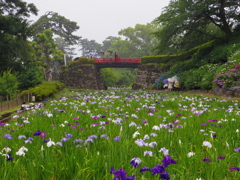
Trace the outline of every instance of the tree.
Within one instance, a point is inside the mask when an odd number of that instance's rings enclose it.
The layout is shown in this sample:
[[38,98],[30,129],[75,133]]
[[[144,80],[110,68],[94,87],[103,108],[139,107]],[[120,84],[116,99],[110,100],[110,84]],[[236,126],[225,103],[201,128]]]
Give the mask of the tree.
[[41,68],[39,66],[37,62],[30,62],[32,63],[27,63],[23,68],[23,72],[25,73],[20,73],[17,77],[19,83],[19,87],[17,87],[21,90],[25,90],[35,86],[41,83],[44,77],[43,78],[43,73]]
[[11,71],[11,69],[10,69],[6,71],[5,71],[1,74],[0,75],[0,95],[10,95],[16,93],[18,88],[18,83],[17,78]]
[[82,37],[72,34],[79,29],[79,27],[76,22],[70,20],[65,18],[65,17],[58,14],[59,13],[51,12],[47,12],[46,14],[42,16],[33,24],[32,23],[32,27],[34,27],[37,33],[42,33],[44,30],[51,29],[51,30],[55,36],[56,35],[64,39],[70,45],[78,44],[79,40]]
[[105,51],[109,50],[109,49],[114,42],[121,40],[121,38],[120,37],[116,37],[110,36],[106,38],[102,43],[103,45],[102,46],[102,50]]
[[55,60],[63,60],[63,54],[61,50],[58,50],[56,49],[57,45],[54,41],[52,31],[49,29],[43,31],[43,33],[39,33],[36,38],[36,41],[33,42],[33,46],[35,50],[36,54],[36,60],[40,62],[41,62],[42,67],[46,68],[45,69],[45,76],[47,80],[51,80],[50,76],[52,61]]
[[110,48],[108,49],[111,50],[118,51],[118,56],[121,57],[141,57],[141,55],[138,55],[137,52],[138,49],[129,41],[127,40],[119,40],[114,42],[113,42]]
[[100,52],[102,48],[101,44],[97,43],[95,40],[81,39],[80,42],[81,49],[79,50],[82,52],[82,56],[89,57],[93,56],[94,57],[99,57],[99,52]]
[[113,87],[120,86],[130,86],[135,82],[137,74],[137,69],[127,68],[103,68],[105,69],[101,69],[101,73],[103,78],[104,84],[108,87],[110,87],[115,86]]
[[11,66],[13,71],[17,71],[21,65],[23,61],[31,60],[32,56],[32,50],[27,38],[31,37],[34,33],[33,28],[30,27],[29,22],[25,18],[30,16],[30,14],[37,15],[37,9],[33,3],[28,4],[20,0],[1,0],[0,7],[0,71],[6,71]]
[[77,54],[75,53],[74,52],[76,48],[73,47],[67,42],[62,38],[60,37],[55,38],[54,40],[57,44],[57,49],[61,50],[65,55],[66,53],[66,58],[67,62],[68,62],[73,60],[73,56]]
[[[175,0],[171,0],[169,5],[165,8],[163,12],[160,16],[156,18],[155,22],[159,23],[159,25],[163,28],[155,32],[155,34],[158,39],[159,43],[157,48],[159,53],[167,53],[171,54],[174,50],[175,54],[180,48],[180,52],[185,51],[196,46],[214,39],[220,39],[226,42],[231,39],[232,36],[233,26],[239,23],[240,17],[240,9],[239,11],[240,1],[238,0]],[[189,44],[193,44],[190,47]]]
[[104,42],[104,47],[109,47],[109,50],[114,50],[118,51],[118,55],[122,57],[138,57],[147,56],[153,54],[151,50],[157,45],[157,40],[155,36],[152,33],[156,31],[159,27],[154,23],[147,23],[146,25],[137,24],[134,28],[130,27],[129,27],[118,32],[118,33],[121,37],[120,38],[108,37],[109,38],[102,42]]
[[153,23],[147,23],[146,25],[136,24],[134,28],[129,27],[118,32],[118,34],[125,37],[125,40],[129,41],[135,48],[136,50],[133,54],[132,56],[138,57],[147,56],[152,54],[151,51],[155,46],[157,44],[157,40],[153,34],[152,33],[158,30],[158,26],[157,24],[152,22]]

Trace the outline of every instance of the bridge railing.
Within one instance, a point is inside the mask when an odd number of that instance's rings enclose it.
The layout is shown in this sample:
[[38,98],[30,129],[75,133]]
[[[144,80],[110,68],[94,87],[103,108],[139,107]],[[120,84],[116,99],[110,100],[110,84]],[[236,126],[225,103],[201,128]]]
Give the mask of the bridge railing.
[[140,58],[136,58],[122,57],[117,57],[115,58],[94,58],[96,64],[97,63],[115,63],[119,62],[128,63],[140,63]]

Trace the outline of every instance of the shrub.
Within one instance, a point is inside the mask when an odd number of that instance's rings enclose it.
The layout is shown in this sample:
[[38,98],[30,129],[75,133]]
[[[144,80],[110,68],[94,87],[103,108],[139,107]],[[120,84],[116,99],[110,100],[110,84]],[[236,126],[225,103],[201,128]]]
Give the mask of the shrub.
[[240,60],[240,51],[238,51],[231,57],[230,57],[228,62],[222,65],[217,69],[215,77],[213,81],[213,89],[217,88],[215,87],[230,89],[228,88],[232,88],[231,87],[236,85],[236,81],[240,79],[240,66],[239,68]]
[[85,64],[86,65],[92,65],[96,62],[92,59],[90,59],[86,57],[82,57],[78,58],[78,59],[71,62],[70,61],[69,68],[75,67],[77,65],[81,65]]
[[21,96],[22,96],[28,93],[28,92],[31,93],[36,96],[36,101],[40,101],[44,99],[45,98],[47,98],[53,96],[53,94],[57,93],[57,92],[65,87],[65,84],[57,81],[53,82],[47,81],[48,82],[44,82],[33,88],[31,88],[28,90],[23,91],[21,92]]
[[38,64],[34,63],[32,63],[22,68],[24,69],[18,77],[19,84],[19,88],[20,90],[24,90],[28,89],[32,87],[34,87],[42,82],[44,78],[43,73]]
[[216,72],[216,69],[220,66],[217,64],[207,64],[197,69],[191,69],[190,71],[186,71],[178,74],[177,75],[180,79],[180,84],[181,88],[188,89],[198,89],[207,90],[211,89],[212,85],[212,81]]
[[188,52],[180,54],[172,55],[165,55],[149,56],[143,56],[141,59],[141,64],[150,64],[148,63],[160,64],[162,63],[168,65],[172,65],[176,63],[177,62],[185,61],[186,60],[191,59],[192,55],[196,50],[194,49]]
[[6,70],[8,71],[4,71],[0,77],[0,95],[7,95],[16,93],[18,88],[18,84],[19,84],[17,80],[17,78],[13,73],[12,75],[11,70]]

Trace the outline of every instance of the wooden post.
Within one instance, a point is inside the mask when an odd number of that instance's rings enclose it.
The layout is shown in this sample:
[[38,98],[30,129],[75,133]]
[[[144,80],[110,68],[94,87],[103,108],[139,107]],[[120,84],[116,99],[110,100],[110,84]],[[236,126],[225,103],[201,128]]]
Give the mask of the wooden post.
[[28,100],[27,98],[28,101],[27,102],[29,103],[29,90],[28,93]]
[[10,93],[9,97],[10,95],[10,100],[9,105],[10,103],[10,108],[14,107],[12,105],[12,95]]
[[2,112],[2,96],[0,96],[0,100],[1,110]]
[[7,94],[7,99],[8,109],[9,111],[9,101],[8,103],[9,99],[8,101],[8,96]]
[[18,107],[18,93],[15,94],[16,99],[16,103]]

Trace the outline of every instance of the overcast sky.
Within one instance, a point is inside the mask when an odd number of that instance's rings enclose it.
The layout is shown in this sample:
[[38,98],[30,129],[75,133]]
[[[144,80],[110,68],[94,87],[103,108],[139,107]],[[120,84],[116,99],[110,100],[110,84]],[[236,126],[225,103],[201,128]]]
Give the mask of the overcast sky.
[[76,22],[80,28],[75,34],[76,35],[82,36],[82,39],[94,40],[100,44],[104,40],[109,36],[118,36],[118,31],[119,31],[128,27],[135,27],[136,24],[146,24],[150,22],[160,15],[162,11],[163,7],[167,6],[170,0],[22,0],[28,3],[34,3],[39,10],[38,16],[31,16],[30,19],[35,21],[41,16],[50,11],[56,12],[60,15],[65,17],[65,18]]

